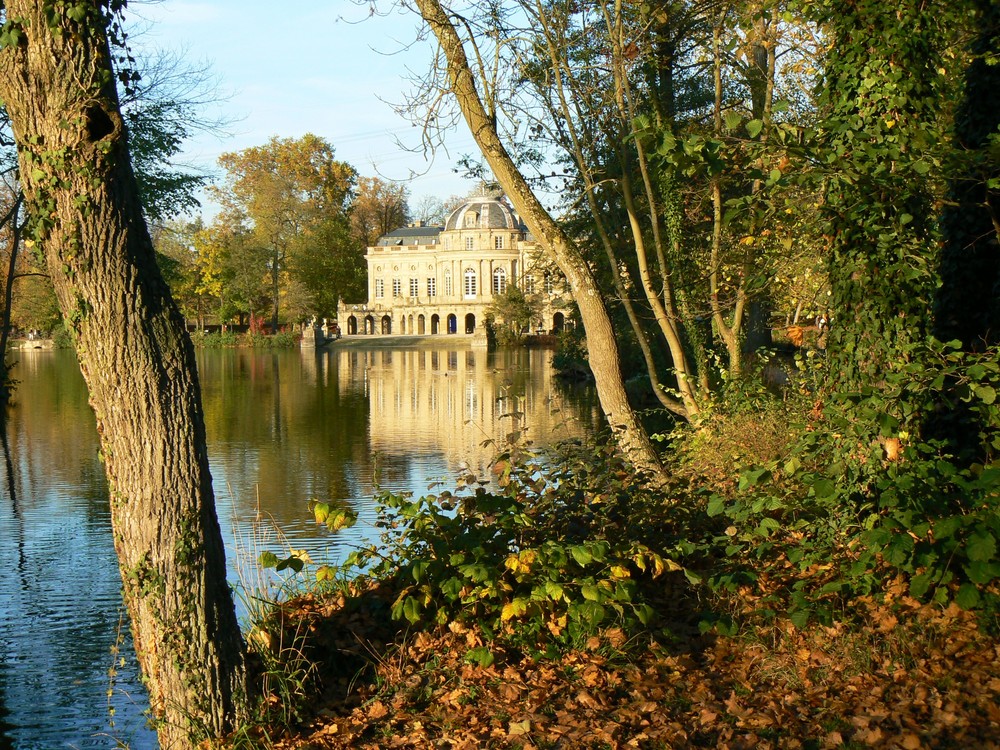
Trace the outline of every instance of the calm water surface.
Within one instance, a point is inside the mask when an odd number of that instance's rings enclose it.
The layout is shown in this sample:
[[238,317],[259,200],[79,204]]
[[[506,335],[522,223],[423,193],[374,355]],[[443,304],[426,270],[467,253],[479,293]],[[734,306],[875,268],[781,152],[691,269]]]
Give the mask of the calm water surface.
[[[202,351],[199,363],[219,516],[227,546],[231,581],[239,590],[262,584],[252,562],[262,550],[306,549],[316,562],[336,562],[370,534],[374,477],[387,489],[424,492],[430,484],[470,471],[485,476],[493,448],[485,444],[517,431],[540,445],[589,433],[599,421],[597,403],[590,391],[566,393],[552,380],[548,352],[525,350],[493,353],[463,348],[383,348],[342,346],[327,352]],[[71,352],[23,352],[14,374],[21,381],[8,420],[0,478],[0,749],[156,747],[155,736],[143,725],[144,698],[122,618],[119,578],[111,539],[107,492],[85,389]],[[362,517],[359,526],[332,536],[309,521],[308,499],[348,501]],[[123,638],[123,667],[111,652],[119,637]]]

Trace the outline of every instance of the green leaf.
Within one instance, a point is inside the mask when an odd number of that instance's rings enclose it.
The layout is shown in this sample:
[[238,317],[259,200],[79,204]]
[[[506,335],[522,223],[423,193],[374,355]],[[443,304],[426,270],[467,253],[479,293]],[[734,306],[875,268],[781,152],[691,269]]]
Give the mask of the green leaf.
[[962,608],[967,610],[975,608],[980,603],[980,594],[977,587],[969,582],[961,586],[955,597],[955,602]]
[[494,656],[488,647],[483,646],[479,646],[468,651],[465,656],[465,660],[469,663],[475,664],[482,668],[487,668],[494,663]]
[[746,126],[746,130],[751,138],[755,138],[759,135],[763,128],[763,122],[758,119],[747,121]]
[[546,581],[544,585],[544,591],[546,596],[554,601],[558,601],[562,599],[564,595],[564,591],[561,584],[551,581]]
[[270,551],[264,551],[259,555],[258,562],[263,568],[272,568],[278,565],[279,561],[276,555]]
[[304,566],[304,561],[297,556],[293,554],[283,560],[279,561],[275,567],[275,570],[280,572],[286,569],[290,569],[296,573],[301,572]]
[[402,607],[402,613],[408,622],[415,623],[419,621],[421,608],[420,602],[414,597],[409,596],[404,599]]
[[570,552],[575,561],[581,566],[584,566],[593,561],[593,557],[585,545],[576,545],[570,548]]
[[993,387],[986,385],[982,386],[977,386],[973,389],[977,397],[986,405],[992,405],[996,400],[996,391]]
[[810,611],[807,609],[799,609],[789,614],[789,619],[797,628],[804,629],[808,622],[810,615]]
[[949,538],[962,526],[962,518],[958,516],[954,516],[936,520],[932,526],[934,538],[939,541]]
[[585,584],[581,586],[581,593],[584,598],[589,601],[600,601],[602,598],[601,593],[598,587],[591,584]]
[[918,599],[922,599],[928,591],[932,582],[933,575],[925,573],[913,577],[910,582],[909,591],[911,596]]
[[966,545],[966,554],[969,560],[974,561],[988,561],[995,558],[997,552],[996,541],[993,535],[986,531],[977,531],[971,535]]
[[828,498],[833,497],[836,492],[836,484],[831,480],[826,478],[822,478],[813,483],[813,490],[817,498]]
[[732,111],[728,111],[724,116],[724,122],[726,129],[732,131],[739,127],[739,126],[742,121],[742,117],[738,112]]
[[723,513],[725,509],[725,500],[722,496],[716,495],[712,495],[708,503],[706,511],[708,516],[713,517],[717,516]]

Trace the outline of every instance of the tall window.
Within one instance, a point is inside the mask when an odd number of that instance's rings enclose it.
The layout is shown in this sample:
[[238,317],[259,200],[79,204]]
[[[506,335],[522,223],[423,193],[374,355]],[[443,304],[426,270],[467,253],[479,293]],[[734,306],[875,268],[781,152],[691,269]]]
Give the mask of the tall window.
[[529,274],[525,274],[523,277],[522,282],[524,286],[524,291],[526,294],[533,295],[535,292],[535,279],[533,275]]
[[476,272],[471,268],[469,268],[464,271],[464,296],[468,299],[476,297],[477,291],[477,283]]
[[409,297],[418,297],[419,293],[419,280],[416,278],[411,278],[409,281]]
[[436,278],[432,277],[427,277],[427,297],[436,297]]
[[553,293],[554,288],[554,284],[553,275],[547,271],[544,275],[544,288],[545,294],[550,295]]
[[505,269],[501,268],[497,268],[494,272],[493,277],[493,294],[497,295],[501,295],[505,293],[507,286],[507,275]]
[[375,279],[375,292],[374,296],[377,298],[384,298],[384,279]]
[[392,291],[393,297],[397,297],[401,296],[401,280],[395,277],[392,282]]
[[474,250],[474,237],[468,235],[465,239],[465,249],[469,251]]
[[498,235],[494,237],[494,246],[496,250],[502,250],[504,247],[504,239],[502,235]]
[[445,271],[444,278],[444,294],[446,297],[450,297],[453,295],[453,291],[452,276],[450,271]]

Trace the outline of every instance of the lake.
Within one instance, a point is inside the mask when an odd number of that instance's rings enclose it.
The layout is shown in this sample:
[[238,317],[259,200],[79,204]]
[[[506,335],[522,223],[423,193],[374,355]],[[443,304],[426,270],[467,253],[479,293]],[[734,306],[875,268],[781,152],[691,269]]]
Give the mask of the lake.
[[[486,476],[495,446],[514,432],[540,446],[591,433],[602,420],[593,389],[563,389],[552,376],[549,350],[492,351],[422,341],[420,346],[384,348],[347,339],[322,351],[201,350],[198,359],[218,512],[226,543],[230,581],[236,588],[241,613],[246,589],[267,583],[253,564],[260,552],[305,549],[316,563],[337,563],[354,547],[372,537],[374,488],[423,493],[434,483],[446,489],[460,473]],[[130,648],[111,533],[107,490],[100,461],[94,420],[73,353],[64,351],[22,351],[13,375],[20,381],[9,413],[0,475],[0,750],[48,748],[156,748],[156,738],[144,725],[144,695]],[[331,535],[311,521],[309,499],[346,501],[359,513],[359,525]]]

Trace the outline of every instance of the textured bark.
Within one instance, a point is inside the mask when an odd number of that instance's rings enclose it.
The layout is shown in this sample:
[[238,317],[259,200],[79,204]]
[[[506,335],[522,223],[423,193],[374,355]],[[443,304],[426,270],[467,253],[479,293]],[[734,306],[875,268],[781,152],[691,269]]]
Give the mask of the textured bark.
[[[14,19],[20,38],[0,52],[0,96],[6,104],[18,145],[21,176],[35,242],[41,243],[63,315],[73,329],[78,357],[96,416],[110,492],[113,532],[135,644],[163,749],[190,747],[196,737],[222,735],[238,719],[246,682],[242,644],[231,595],[226,583],[224,551],[214,505],[194,353],[181,317],[156,266],[152,245],[139,205],[111,70],[102,5],[10,0],[5,3],[7,19]],[[65,16],[86,9],[82,22]]]
[[587,264],[570,239],[539,202],[504,147],[480,98],[460,39],[439,0],[416,0],[417,7],[435,35],[448,61],[448,73],[452,91],[474,138],[500,184],[535,238],[558,265],[570,284],[586,333],[591,367],[602,408],[624,454],[638,467],[661,477],[664,470],[656,452],[628,402],[622,377],[619,349],[612,324],[600,290]]

